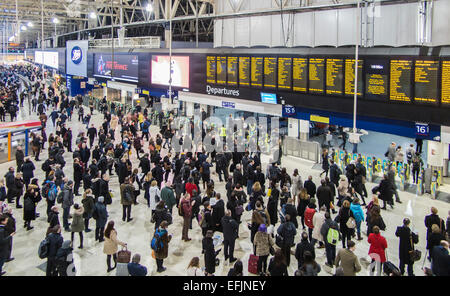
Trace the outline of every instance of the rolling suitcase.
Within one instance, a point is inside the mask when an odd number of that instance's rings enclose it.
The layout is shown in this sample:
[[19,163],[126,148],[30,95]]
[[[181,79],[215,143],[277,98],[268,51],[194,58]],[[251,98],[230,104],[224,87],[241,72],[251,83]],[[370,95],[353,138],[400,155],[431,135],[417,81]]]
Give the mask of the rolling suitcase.
[[394,275],[399,275],[400,273],[400,271],[397,266],[395,266],[392,262],[388,261],[387,261],[383,263],[383,272],[387,275],[389,276],[392,273],[394,273]]
[[257,269],[259,257],[255,255],[251,254],[250,255],[248,262],[248,272],[254,274],[258,274]]

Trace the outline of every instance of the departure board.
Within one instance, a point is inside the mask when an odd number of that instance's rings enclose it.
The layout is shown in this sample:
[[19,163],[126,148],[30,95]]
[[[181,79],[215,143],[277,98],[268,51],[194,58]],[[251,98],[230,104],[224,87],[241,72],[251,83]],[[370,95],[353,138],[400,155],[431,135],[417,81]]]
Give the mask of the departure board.
[[[344,87],[345,91],[345,95],[349,95],[353,96],[354,95],[355,83],[355,59],[346,59],[345,62],[345,82]],[[358,84],[357,88],[358,88],[357,94],[358,96],[362,96],[363,90],[363,62],[362,60],[358,60]]]
[[227,57],[222,56],[218,56],[220,57],[217,57],[217,84],[226,84],[227,67]]
[[386,101],[388,94],[388,88],[389,66],[389,61],[384,59],[374,60],[368,59],[364,61],[365,83],[365,99],[380,100]]
[[214,56],[207,56],[207,83],[211,83],[215,84],[216,82],[216,57]]
[[251,60],[251,85],[257,87],[262,87],[263,61],[263,57],[252,57]]
[[277,76],[277,58],[275,57],[265,57],[264,60],[264,87],[267,88],[276,88]]
[[438,104],[438,76],[439,62],[431,60],[415,60],[415,76],[414,80],[415,84],[415,98],[413,99],[417,102],[424,103]]
[[450,60],[447,60],[442,62],[442,78],[441,91],[442,89],[441,98],[441,103],[446,105],[450,105]]
[[227,81],[228,85],[233,86],[237,86],[238,82],[237,80],[238,78],[238,57],[228,57],[227,70],[228,77]]
[[282,57],[278,58],[278,88],[281,89],[291,90],[292,86],[291,87],[292,77],[292,58],[280,58]]
[[327,62],[326,73],[326,93],[332,95],[343,95],[344,67],[344,63],[343,59],[327,59],[326,64]]
[[308,63],[307,58],[293,58],[293,62],[292,70],[293,90],[296,91],[303,92],[307,92],[307,67]]
[[390,81],[390,101],[411,102],[411,81],[412,65],[412,61],[408,60],[391,60]]
[[250,57],[239,57],[239,85],[242,86],[250,86]]
[[325,63],[325,59],[321,58],[310,58],[309,61],[309,91],[312,93],[323,93],[324,91],[324,77]]

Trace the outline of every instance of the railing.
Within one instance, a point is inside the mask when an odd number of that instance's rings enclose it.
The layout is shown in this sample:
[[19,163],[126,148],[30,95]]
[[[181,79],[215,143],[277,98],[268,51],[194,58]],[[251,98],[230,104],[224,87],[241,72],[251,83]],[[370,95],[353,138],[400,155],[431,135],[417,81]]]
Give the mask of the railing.
[[[114,47],[119,48],[119,47],[132,48],[161,48],[161,38],[158,36],[148,36],[144,37],[128,37],[123,39],[123,45],[119,44],[119,38],[114,38]],[[89,41],[89,47],[98,48],[112,48],[112,43],[111,39],[94,39]]]
[[320,149],[320,144],[317,142],[310,142],[301,140],[291,137],[285,137],[283,144],[283,154],[301,158],[313,161],[316,163],[319,163]]

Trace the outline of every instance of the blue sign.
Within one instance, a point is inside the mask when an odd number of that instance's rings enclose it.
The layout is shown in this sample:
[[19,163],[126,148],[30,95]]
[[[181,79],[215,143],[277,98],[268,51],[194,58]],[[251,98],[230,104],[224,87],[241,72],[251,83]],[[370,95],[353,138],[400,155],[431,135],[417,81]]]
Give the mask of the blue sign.
[[228,102],[222,101],[222,107],[226,108],[230,108],[234,109],[235,107],[235,103],[232,102]]
[[296,108],[293,106],[288,105],[284,105],[283,108],[283,116],[290,117],[290,116],[294,116],[296,113]]
[[75,46],[72,48],[71,55],[71,59],[73,63],[77,65],[81,63],[83,55],[82,54],[82,50],[79,46]]
[[138,94],[142,94],[142,88],[135,88],[135,93]]
[[276,94],[269,93],[265,93],[261,92],[261,101],[264,103],[277,104],[277,99]]
[[424,123],[417,123],[415,124],[416,130],[416,135],[419,136],[429,136],[429,125]]

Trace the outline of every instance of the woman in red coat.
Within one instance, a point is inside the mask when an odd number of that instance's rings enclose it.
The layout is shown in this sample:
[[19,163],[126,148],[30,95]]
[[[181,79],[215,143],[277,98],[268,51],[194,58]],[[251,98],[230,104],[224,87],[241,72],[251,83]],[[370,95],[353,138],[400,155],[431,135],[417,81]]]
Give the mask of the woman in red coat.
[[375,265],[377,269],[377,276],[381,276],[381,269],[382,263],[386,262],[385,250],[387,247],[387,242],[385,238],[380,234],[380,228],[377,226],[373,226],[373,232],[369,235],[368,240],[370,246],[369,251],[369,255],[372,259],[372,263],[370,269],[370,275],[373,276],[375,269]]

